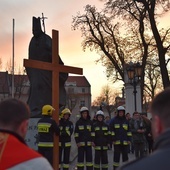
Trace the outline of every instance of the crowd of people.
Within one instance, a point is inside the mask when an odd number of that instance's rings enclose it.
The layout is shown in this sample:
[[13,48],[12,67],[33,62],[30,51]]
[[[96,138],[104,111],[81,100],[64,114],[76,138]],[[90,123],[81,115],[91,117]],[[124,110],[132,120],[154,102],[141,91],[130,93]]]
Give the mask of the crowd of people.
[[[60,114],[60,120],[58,125],[52,118],[52,116],[54,109],[51,105],[45,105],[42,109],[42,113],[43,117],[39,120],[37,125],[38,127],[39,140],[38,145],[38,152],[34,151],[25,145],[24,139],[27,131],[28,121],[30,114],[29,107],[24,103],[15,99],[10,99],[0,102],[0,170],[11,169],[11,170],[20,169],[42,169],[51,170],[53,162],[53,141],[54,135],[59,135],[59,168],[63,170],[69,170],[69,161],[71,146],[71,137],[73,133],[78,150],[77,165],[77,170],[94,170],[108,170],[108,155],[107,150],[113,148],[113,170],[151,170],[149,169],[160,170],[163,166],[166,169],[170,169],[169,157],[170,151],[170,114],[169,110],[170,104],[170,87],[159,94],[154,98],[150,108],[152,115],[152,120],[150,120],[144,115],[134,112],[131,118],[131,113],[126,113],[124,106],[118,106],[115,116],[111,119],[105,116],[102,110],[96,111],[95,119],[91,120],[89,109],[83,105],[80,110],[80,117],[75,124],[75,128],[69,119],[72,112],[67,108],[63,109]],[[134,153],[136,158],[133,162],[128,163],[128,153],[130,152]],[[120,157],[122,154],[122,162],[127,163],[124,165],[119,167]],[[92,148],[94,148],[94,157],[93,159]],[[146,158],[146,152],[148,152],[148,156]]]
[[[75,126],[73,129],[73,123],[69,119],[71,113],[68,107],[61,111],[59,125],[58,125],[51,119],[52,111],[53,110],[52,106],[45,105],[42,110],[43,118],[39,120],[38,125],[39,138],[38,151],[47,158],[52,166],[52,149],[53,133],[59,136],[59,168],[65,170],[69,170],[69,161],[71,145],[71,136],[74,132],[75,141],[78,149],[77,164],[77,170],[84,170],[85,167],[88,170],[108,170],[108,155],[107,151],[113,147],[113,170],[117,169],[119,167],[120,157],[122,153],[122,162],[128,162],[128,153],[132,151],[132,154],[134,151],[136,158],[144,156],[145,151],[148,145],[146,140],[147,136],[151,135],[151,126],[150,120],[136,112],[133,113],[133,117],[128,113],[126,113],[125,109],[122,105],[118,107],[114,117],[111,120],[109,116],[105,117],[104,112],[101,110],[97,111],[93,119],[91,119],[90,115],[89,110],[86,106],[81,107],[80,112],[80,117],[75,124]],[[45,138],[46,135],[51,135],[51,138]],[[93,157],[92,150],[94,147],[94,159]],[[46,151],[46,153],[41,152],[41,150]],[[50,127],[47,131],[47,126]]]

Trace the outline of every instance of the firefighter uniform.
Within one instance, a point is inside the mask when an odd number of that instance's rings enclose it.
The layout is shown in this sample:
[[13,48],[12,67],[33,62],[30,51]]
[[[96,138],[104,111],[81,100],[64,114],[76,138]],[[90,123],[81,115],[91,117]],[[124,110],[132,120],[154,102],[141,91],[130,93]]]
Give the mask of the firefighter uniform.
[[[104,113],[100,110],[96,113],[96,117],[97,121],[94,124],[94,130],[95,134],[94,141],[95,157],[94,162],[94,170],[100,170],[100,165],[102,170],[108,170],[108,156],[107,154],[108,146],[110,142],[110,136],[109,127],[104,121]],[[103,116],[100,119],[99,121],[99,116]]]
[[[71,113],[69,109],[65,108],[61,113],[61,118],[59,122],[60,133],[59,140],[59,162],[60,166],[59,164],[60,169],[63,168],[63,170],[68,170],[69,168],[69,161],[71,145],[71,136],[73,132],[73,124],[70,120],[69,122],[69,116],[68,118],[67,116],[67,120],[64,115],[69,114],[70,117],[70,115]],[[62,158],[63,156],[63,160],[62,162]]]
[[59,128],[56,122],[52,118],[53,107],[49,105],[44,105],[42,109],[42,113],[43,117],[38,121],[38,133],[39,137],[38,146],[38,152],[44,156],[49,161],[52,166],[53,164],[53,146],[54,134],[59,135]]
[[[84,107],[83,106],[80,110],[81,117],[80,118],[76,123],[75,130],[74,135],[75,133],[75,140],[77,144],[78,148],[78,156],[77,169],[79,170],[83,170],[86,165],[86,167],[87,170],[93,170],[92,153],[92,142],[94,135],[93,127],[92,122],[90,119],[88,108]],[[87,113],[87,118],[84,118],[84,113]],[[85,165],[84,162],[84,155],[85,157]]]
[[[117,109],[118,113],[117,115],[110,124],[111,133],[112,137],[112,139],[114,146],[114,155],[113,166],[114,170],[119,166],[120,156],[121,152],[122,154],[122,161],[124,162],[128,161],[128,146],[131,140],[131,137],[132,135],[129,128],[129,124],[127,120],[126,119],[125,114],[125,110],[123,106],[119,106]],[[120,111],[121,113],[123,115],[120,115]]]

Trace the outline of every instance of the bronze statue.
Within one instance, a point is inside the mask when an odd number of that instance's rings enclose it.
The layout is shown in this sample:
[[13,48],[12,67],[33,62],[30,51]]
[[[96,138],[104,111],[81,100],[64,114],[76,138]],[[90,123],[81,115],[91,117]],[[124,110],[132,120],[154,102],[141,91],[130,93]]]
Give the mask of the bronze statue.
[[[52,72],[50,71],[43,70],[31,68],[26,68],[27,74],[30,82],[30,86],[29,97],[27,102],[30,107],[31,111],[31,117],[41,117],[41,109],[44,105],[48,104],[52,105]],[[45,31],[43,32],[41,28],[41,22],[40,17],[36,18],[37,17],[33,17],[33,36],[30,42],[29,47],[29,59],[36,60],[38,60],[46,62],[52,62],[52,41],[51,37],[46,34],[45,35]],[[60,104],[59,108],[64,105],[66,104],[66,93],[64,85],[68,77],[68,73],[60,73],[59,76],[59,104]],[[61,59],[60,57],[59,59],[59,63],[63,65],[64,64]]]

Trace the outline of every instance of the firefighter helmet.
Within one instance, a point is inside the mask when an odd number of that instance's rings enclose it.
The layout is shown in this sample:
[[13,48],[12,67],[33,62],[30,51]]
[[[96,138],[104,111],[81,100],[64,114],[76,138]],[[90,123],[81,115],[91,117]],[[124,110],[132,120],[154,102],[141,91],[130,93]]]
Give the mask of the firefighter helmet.
[[80,112],[81,113],[85,111],[89,112],[88,108],[86,107],[81,107]]
[[97,110],[96,116],[99,116],[100,115],[104,117],[104,115],[103,111],[99,110],[98,112]]
[[71,115],[71,111],[67,108],[66,108],[62,110],[60,116],[60,118],[63,118],[65,114],[67,114]]
[[125,111],[125,108],[123,106],[119,106],[117,109],[117,111],[121,111],[119,110],[124,111]]
[[44,105],[42,108],[42,115],[45,115],[52,116],[52,113],[55,109],[50,105]]

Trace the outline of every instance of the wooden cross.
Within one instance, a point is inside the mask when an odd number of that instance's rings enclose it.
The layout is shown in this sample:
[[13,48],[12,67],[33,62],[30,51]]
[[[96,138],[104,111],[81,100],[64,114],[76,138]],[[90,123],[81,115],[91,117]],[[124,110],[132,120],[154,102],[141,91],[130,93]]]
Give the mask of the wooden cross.
[[[24,59],[24,66],[38,69],[48,70],[52,71],[52,105],[55,109],[55,113],[53,114],[53,118],[58,124],[59,122],[59,81],[59,72],[71,73],[76,74],[83,74],[83,70],[82,68],[72,67],[64,65],[60,65],[59,62],[59,36],[58,31],[54,30],[52,30],[52,63],[39,61],[36,60]],[[53,158],[53,166],[54,170],[58,170],[59,168],[59,137],[55,135],[54,139]]]

